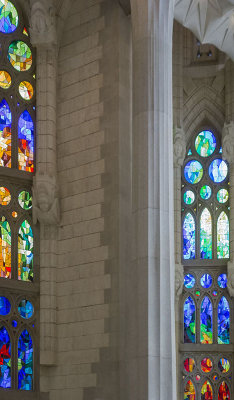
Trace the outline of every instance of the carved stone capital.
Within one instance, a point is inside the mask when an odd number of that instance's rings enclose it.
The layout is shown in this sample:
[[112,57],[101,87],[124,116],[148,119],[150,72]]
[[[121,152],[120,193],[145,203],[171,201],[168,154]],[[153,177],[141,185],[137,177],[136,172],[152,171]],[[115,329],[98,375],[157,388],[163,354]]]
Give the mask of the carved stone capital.
[[227,124],[225,122],[222,134],[222,149],[223,159],[229,162],[229,163],[233,163],[234,159],[234,123],[232,120],[231,122]]
[[184,280],[184,269],[182,265],[180,264],[175,264],[175,299],[177,303],[181,295],[183,290]]
[[56,45],[57,43],[56,23],[55,10],[52,0],[30,0],[31,7],[30,18],[30,29],[29,27],[30,35],[30,39],[33,46],[38,47],[42,47],[49,48]]
[[36,225],[37,221],[45,225],[57,225],[59,222],[60,214],[58,194],[58,190],[55,176],[52,177],[46,174],[41,173],[37,173],[34,177],[33,184],[33,221]]
[[227,288],[230,296],[233,297],[234,297],[234,263],[230,261],[227,264]]
[[177,167],[181,167],[183,164],[186,152],[186,144],[184,130],[181,128],[176,127],[175,129],[174,127],[174,144],[173,148],[174,160],[174,166]]

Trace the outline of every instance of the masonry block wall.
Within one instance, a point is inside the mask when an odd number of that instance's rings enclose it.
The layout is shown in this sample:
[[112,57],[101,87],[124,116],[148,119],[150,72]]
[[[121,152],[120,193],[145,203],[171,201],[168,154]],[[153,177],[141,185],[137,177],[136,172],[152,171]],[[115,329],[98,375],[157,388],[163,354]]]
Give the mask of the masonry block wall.
[[116,1],[92,0],[71,1],[70,11],[63,32],[58,62],[57,161],[61,206],[61,222],[59,228],[57,278],[57,348],[55,365],[46,369],[47,379],[43,376],[43,391],[49,391],[51,400],[96,400],[119,399],[120,377],[120,339],[119,335],[120,313],[119,295],[121,288],[119,276],[120,256],[120,248],[125,246],[121,254],[122,269],[126,267],[126,242],[124,238],[128,234],[131,199],[130,174],[130,136],[131,132],[130,119],[130,20],[126,17]]

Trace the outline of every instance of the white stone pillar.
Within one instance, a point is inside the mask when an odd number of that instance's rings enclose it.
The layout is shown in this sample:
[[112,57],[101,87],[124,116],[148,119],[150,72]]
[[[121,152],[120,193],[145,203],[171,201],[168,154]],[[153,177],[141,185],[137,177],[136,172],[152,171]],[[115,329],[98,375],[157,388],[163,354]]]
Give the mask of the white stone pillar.
[[33,217],[34,223],[40,222],[40,363],[43,365],[53,365],[55,361],[56,337],[56,276],[57,254],[57,225],[59,221],[59,209],[57,179],[56,154],[56,97],[57,75],[57,38],[53,0],[30,0],[31,9],[30,20],[30,36],[32,45],[36,47],[37,51],[37,70],[36,74],[37,84],[37,106],[36,110],[37,114],[37,119],[36,162],[36,173],[33,184]]
[[132,0],[133,52],[133,239],[133,248],[131,268],[129,272],[129,313],[127,337],[127,351],[128,365],[127,374],[129,391],[127,399],[146,400],[174,400],[176,396],[175,326],[174,315],[174,225],[173,202],[173,145],[172,122],[172,48],[173,0]]

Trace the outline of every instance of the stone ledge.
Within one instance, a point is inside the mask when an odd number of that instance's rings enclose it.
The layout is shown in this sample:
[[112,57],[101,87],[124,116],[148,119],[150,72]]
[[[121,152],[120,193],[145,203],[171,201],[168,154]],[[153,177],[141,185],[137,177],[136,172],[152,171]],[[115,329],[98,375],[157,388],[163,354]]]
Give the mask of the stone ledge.
[[0,399],[3,400],[49,400],[49,393],[31,392],[23,391],[19,391],[7,389],[0,389]]

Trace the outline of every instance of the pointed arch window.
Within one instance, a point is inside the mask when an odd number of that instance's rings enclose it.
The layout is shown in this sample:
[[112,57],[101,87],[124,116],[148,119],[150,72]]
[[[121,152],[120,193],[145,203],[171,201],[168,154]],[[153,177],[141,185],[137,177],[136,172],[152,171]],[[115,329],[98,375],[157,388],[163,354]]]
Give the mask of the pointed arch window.
[[183,390],[185,399],[214,400],[230,399],[232,389],[232,339],[232,306],[227,290],[227,264],[230,252],[229,221],[230,201],[229,188],[229,164],[222,159],[221,141],[218,133],[209,129],[205,129],[195,133],[188,145],[187,154],[182,170],[182,262],[185,269],[183,303],[183,317],[184,327],[183,344],[181,348],[183,371]]
[[39,391],[38,364],[34,361],[38,360],[38,311],[39,285],[37,248],[35,239],[38,235],[38,227],[32,225],[32,182],[35,169],[35,140],[36,126],[35,122],[36,108],[35,53],[31,45],[27,18],[22,12],[19,0],[0,0],[0,41],[1,45],[0,58],[0,399],[2,389],[9,389],[13,391]]

